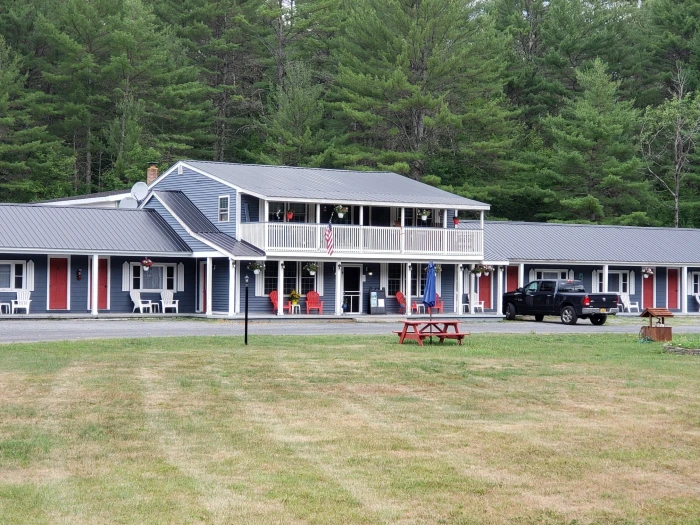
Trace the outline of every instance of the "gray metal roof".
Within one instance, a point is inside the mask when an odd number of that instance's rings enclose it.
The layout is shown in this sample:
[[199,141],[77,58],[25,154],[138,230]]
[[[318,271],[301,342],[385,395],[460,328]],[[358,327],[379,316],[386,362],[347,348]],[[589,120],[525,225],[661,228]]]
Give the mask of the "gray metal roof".
[[130,254],[149,255],[160,254],[189,255],[191,250],[157,212],[150,210],[131,210],[112,208],[64,207],[32,205],[0,205],[0,251],[18,253],[51,253],[60,252],[100,254]]
[[462,197],[392,172],[376,172],[297,167],[239,164],[189,160],[183,162],[187,165],[225,181],[244,190],[262,196],[267,199],[293,199],[319,201],[344,204],[371,202],[422,207],[453,207],[457,209],[489,209],[490,205]]
[[85,194],[78,195],[58,198],[41,201],[40,200],[39,204],[50,203],[57,203],[66,201],[94,199],[98,198],[122,195],[126,196],[130,195],[130,189],[122,189],[120,190],[115,190]]
[[227,234],[220,231],[191,201],[182,191],[154,191],[153,193],[172,213],[178,219],[193,233],[212,244],[221,251],[236,257],[259,257],[264,256],[265,252],[258,249],[247,243],[235,239]]
[[[486,221],[484,228],[484,259],[494,261],[534,261],[610,263],[626,263],[682,265],[700,265],[700,229],[687,229],[644,227],[511,222]],[[457,227],[464,228],[478,227],[478,222],[462,222]]]
[[219,232],[219,230],[191,201],[185,194],[180,191],[153,191],[153,194],[168,208],[193,232]]

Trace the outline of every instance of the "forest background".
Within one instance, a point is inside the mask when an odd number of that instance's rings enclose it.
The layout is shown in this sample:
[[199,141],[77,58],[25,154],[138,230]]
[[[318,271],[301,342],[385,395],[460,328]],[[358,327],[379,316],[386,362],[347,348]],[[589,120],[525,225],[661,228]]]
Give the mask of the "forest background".
[[0,6],[0,202],[26,202],[129,187],[143,178],[149,161],[164,168],[181,159],[393,171],[492,205],[491,219],[700,227],[700,175],[696,147],[700,134],[700,2],[677,0],[461,0],[4,0]]

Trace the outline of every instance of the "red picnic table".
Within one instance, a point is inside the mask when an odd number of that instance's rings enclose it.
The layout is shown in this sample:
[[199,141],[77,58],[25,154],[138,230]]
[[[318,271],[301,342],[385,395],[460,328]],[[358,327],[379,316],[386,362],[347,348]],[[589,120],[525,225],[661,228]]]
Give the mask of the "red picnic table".
[[433,336],[440,338],[438,342],[443,343],[445,339],[456,339],[460,346],[464,337],[471,334],[468,332],[460,332],[459,325],[459,321],[453,320],[436,320],[432,321],[428,320],[405,320],[403,330],[394,331],[399,337],[399,343],[401,344],[407,339],[416,340],[420,346],[423,346],[423,339]]

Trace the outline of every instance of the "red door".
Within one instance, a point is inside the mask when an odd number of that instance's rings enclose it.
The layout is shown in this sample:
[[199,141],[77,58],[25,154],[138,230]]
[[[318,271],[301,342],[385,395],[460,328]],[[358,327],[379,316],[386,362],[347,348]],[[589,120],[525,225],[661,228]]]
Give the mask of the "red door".
[[491,294],[492,278],[490,273],[488,276],[482,274],[479,278],[479,301],[484,301],[484,309],[491,309]]
[[[107,310],[108,285],[108,259],[98,259],[98,310]],[[91,308],[92,291],[92,276],[90,276],[88,294],[88,308]]]
[[518,287],[518,267],[514,266],[508,266],[506,273],[506,292],[515,291]]
[[678,291],[679,275],[678,269],[670,268],[667,271],[667,281],[668,309],[678,309],[679,295]]
[[51,258],[49,270],[49,309],[54,310],[66,310],[68,307],[68,258]]
[[642,297],[642,309],[646,308],[653,307],[654,301],[653,302],[654,285],[653,287],[654,279],[654,275],[651,275],[646,278],[642,279],[643,292]]

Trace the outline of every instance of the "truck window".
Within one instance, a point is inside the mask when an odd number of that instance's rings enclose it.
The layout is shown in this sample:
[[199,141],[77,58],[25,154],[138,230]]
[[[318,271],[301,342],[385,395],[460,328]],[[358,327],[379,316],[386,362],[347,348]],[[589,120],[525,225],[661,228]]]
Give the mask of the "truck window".
[[540,290],[542,292],[554,292],[555,288],[555,282],[553,281],[544,281],[541,283]]
[[581,282],[565,282],[560,284],[559,289],[560,292],[571,292],[578,293],[585,292],[585,288]]

